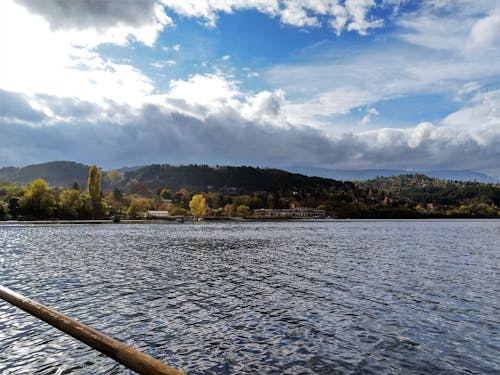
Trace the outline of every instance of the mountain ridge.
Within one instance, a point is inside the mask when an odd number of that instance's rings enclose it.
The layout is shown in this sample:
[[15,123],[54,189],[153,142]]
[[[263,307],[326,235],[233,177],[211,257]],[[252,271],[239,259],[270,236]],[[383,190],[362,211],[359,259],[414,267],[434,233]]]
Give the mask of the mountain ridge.
[[299,173],[311,176],[315,176],[340,180],[354,181],[359,180],[364,181],[374,179],[378,177],[387,177],[411,174],[422,174],[434,178],[453,181],[465,181],[489,183],[497,183],[500,181],[484,173],[471,170],[449,170],[445,169],[431,170],[415,170],[393,169],[362,169],[358,170],[342,169],[314,168],[304,167],[289,167],[285,170],[295,173]]
[[[485,174],[469,170],[439,170],[417,171],[386,169],[343,170],[339,169],[292,167],[280,169],[276,168],[266,168],[239,166],[215,166],[215,167],[196,165],[202,171],[207,170],[219,171],[223,168],[241,172],[248,168],[258,171],[274,171],[275,174],[283,172],[292,175],[300,175],[311,178],[317,178],[341,181],[371,180],[380,177],[386,177],[410,174],[423,174],[429,177],[453,181],[474,181],[486,183],[499,183],[496,179]],[[71,161],[54,161],[45,163],[35,164],[22,167],[0,167],[0,180],[8,180],[25,185],[37,178],[45,179],[51,186],[71,186],[75,181],[81,186],[86,186],[89,166],[84,164]],[[130,179],[135,178],[141,180],[140,176],[146,174],[150,181],[148,188],[157,188],[161,181],[166,179],[165,168],[169,169],[171,173],[179,175],[180,171],[188,169],[189,165],[176,166],[167,164],[153,164],[144,166],[124,167],[116,169]],[[189,181],[177,179],[173,184],[177,187]],[[152,176],[154,170],[164,174],[164,179],[157,176]],[[197,187],[201,189],[203,184],[198,183]],[[227,181],[227,186],[231,186],[231,181]],[[205,185],[214,185],[210,182]],[[157,183],[153,182],[156,177]],[[265,184],[269,185],[270,181]]]

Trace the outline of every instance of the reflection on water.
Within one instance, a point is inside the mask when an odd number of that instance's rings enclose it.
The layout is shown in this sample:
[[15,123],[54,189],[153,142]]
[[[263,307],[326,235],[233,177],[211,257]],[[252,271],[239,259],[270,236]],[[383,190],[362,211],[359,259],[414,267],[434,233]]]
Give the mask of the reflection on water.
[[[71,316],[190,374],[218,373],[321,374],[344,373],[499,373],[500,252],[499,247],[500,221],[325,221],[321,222],[114,225],[0,225],[0,283]],[[0,305],[0,374],[125,374],[128,370],[82,344],[2,301]]]

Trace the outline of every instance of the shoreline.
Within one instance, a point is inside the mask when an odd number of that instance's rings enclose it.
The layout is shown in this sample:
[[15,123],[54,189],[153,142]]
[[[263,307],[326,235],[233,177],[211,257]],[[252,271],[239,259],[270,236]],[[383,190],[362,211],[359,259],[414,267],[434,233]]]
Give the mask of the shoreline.
[[291,218],[289,219],[284,218],[278,219],[246,218],[219,218],[215,219],[211,218],[207,219],[162,220],[127,219],[119,222],[115,222],[111,219],[91,220],[32,220],[22,221],[12,220],[0,221],[0,226],[5,225],[102,225],[111,224],[115,225],[126,224],[182,224],[225,222],[260,222],[264,223],[269,222],[335,222],[392,221],[457,221],[464,220],[483,221],[500,220],[500,217],[494,217],[490,218],[486,217],[450,217],[448,218],[442,217],[440,218],[351,218],[304,219]]

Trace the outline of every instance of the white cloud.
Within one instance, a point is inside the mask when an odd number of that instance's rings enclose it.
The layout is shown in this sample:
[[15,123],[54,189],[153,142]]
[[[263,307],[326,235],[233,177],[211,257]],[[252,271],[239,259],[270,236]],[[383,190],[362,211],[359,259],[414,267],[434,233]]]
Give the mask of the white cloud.
[[366,109],[366,115],[362,118],[361,123],[363,125],[367,125],[371,122],[372,118],[372,116],[378,116],[379,114],[378,110],[376,108],[370,107]]
[[230,55],[224,55],[222,58],[223,61],[229,61],[231,57]]
[[493,48],[500,49],[500,7],[499,7],[489,15],[477,21],[472,27],[466,46],[466,51],[473,53],[481,52]]
[[163,61],[154,61],[149,65],[155,68],[162,69],[166,67],[170,67],[176,65],[176,61],[174,60],[167,60]]
[[282,23],[297,27],[317,27],[324,25],[331,27],[340,35],[345,30],[357,32],[363,36],[371,29],[379,27],[384,23],[381,19],[374,18],[372,11],[378,6],[374,0],[281,0],[227,0],[223,1],[215,0],[161,0],[167,9],[183,16],[203,19],[206,26],[211,27],[216,27],[219,12],[229,14],[235,11],[251,9],[255,9],[272,17],[278,17]]
[[254,96],[247,96],[241,111],[243,117],[249,121],[260,123],[269,123],[281,126],[286,126],[287,124],[282,112],[282,107],[285,100],[283,91],[278,90],[273,92],[265,91],[260,92]]
[[445,117],[441,123],[445,126],[461,129],[470,133],[478,143],[487,145],[493,139],[500,136],[500,90],[477,93],[472,104],[453,113]]
[[195,74],[187,80],[174,80],[170,82],[170,90],[165,94],[165,98],[171,103],[175,103],[179,104],[184,103],[188,106],[184,109],[190,114],[194,116],[204,118],[226,107],[236,107],[241,94],[235,82],[226,80],[222,75],[211,74],[203,75]]
[[248,77],[246,78],[255,78],[260,77],[260,74],[257,72],[253,72],[249,71],[251,72],[247,72],[246,76]]
[[486,0],[426,0],[421,7],[412,12],[405,13],[396,19],[396,23],[405,30],[399,36],[404,40],[410,43],[432,49],[462,52],[477,52],[482,49],[491,47],[498,38],[499,22],[498,17],[500,7],[494,1]]

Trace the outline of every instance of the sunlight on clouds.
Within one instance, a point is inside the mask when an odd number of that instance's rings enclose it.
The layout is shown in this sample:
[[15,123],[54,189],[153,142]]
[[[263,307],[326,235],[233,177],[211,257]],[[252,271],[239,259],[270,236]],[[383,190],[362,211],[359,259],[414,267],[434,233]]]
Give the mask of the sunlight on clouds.
[[172,24],[172,20],[166,14],[164,8],[153,0],[135,0],[131,2],[124,2],[104,0],[98,1],[50,1],[28,0],[14,0],[20,5],[24,7],[29,11],[41,16],[49,23],[51,30],[69,32],[74,45],[94,46],[104,43],[109,43],[125,45],[132,39],[150,46],[154,44],[158,34],[165,27]]
[[31,95],[38,93],[71,97],[104,104],[105,100],[111,100],[136,106],[142,104],[144,96],[152,92],[154,87],[149,79],[132,66],[113,63],[102,58],[90,48],[104,41],[119,41],[127,32],[128,28],[122,29],[123,34],[116,39],[117,35],[110,30],[111,36],[103,36],[92,30],[80,31],[52,31],[47,21],[38,16],[31,15],[23,8],[10,1],[1,1],[0,46],[0,88],[16,92],[21,92]]
[[196,74],[185,80],[177,80],[171,81],[169,90],[164,94],[149,97],[148,101],[162,106],[170,112],[183,113],[201,120],[205,120],[212,116],[219,116],[229,113],[239,116],[246,120],[260,124],[267,124],[282,127],[288,125],[282,113],[281,108],[285,100],[283,91],[277,90],[273,92],[265,91],[254,94],[242,91],[237,82],[231,80],[220,74],[208,74],[202,75]]
[[209,109],[209,112],[215,111],[222,108],[227,105],[234,105],[240,93],[235,82],[228,81],[223,76],[214,74],[201,75],[197,74],[192,76],[187,80],[175,80],[170,82],[170,89],[167,95],[170,99],[182,100],[188,104],[199,105]]

